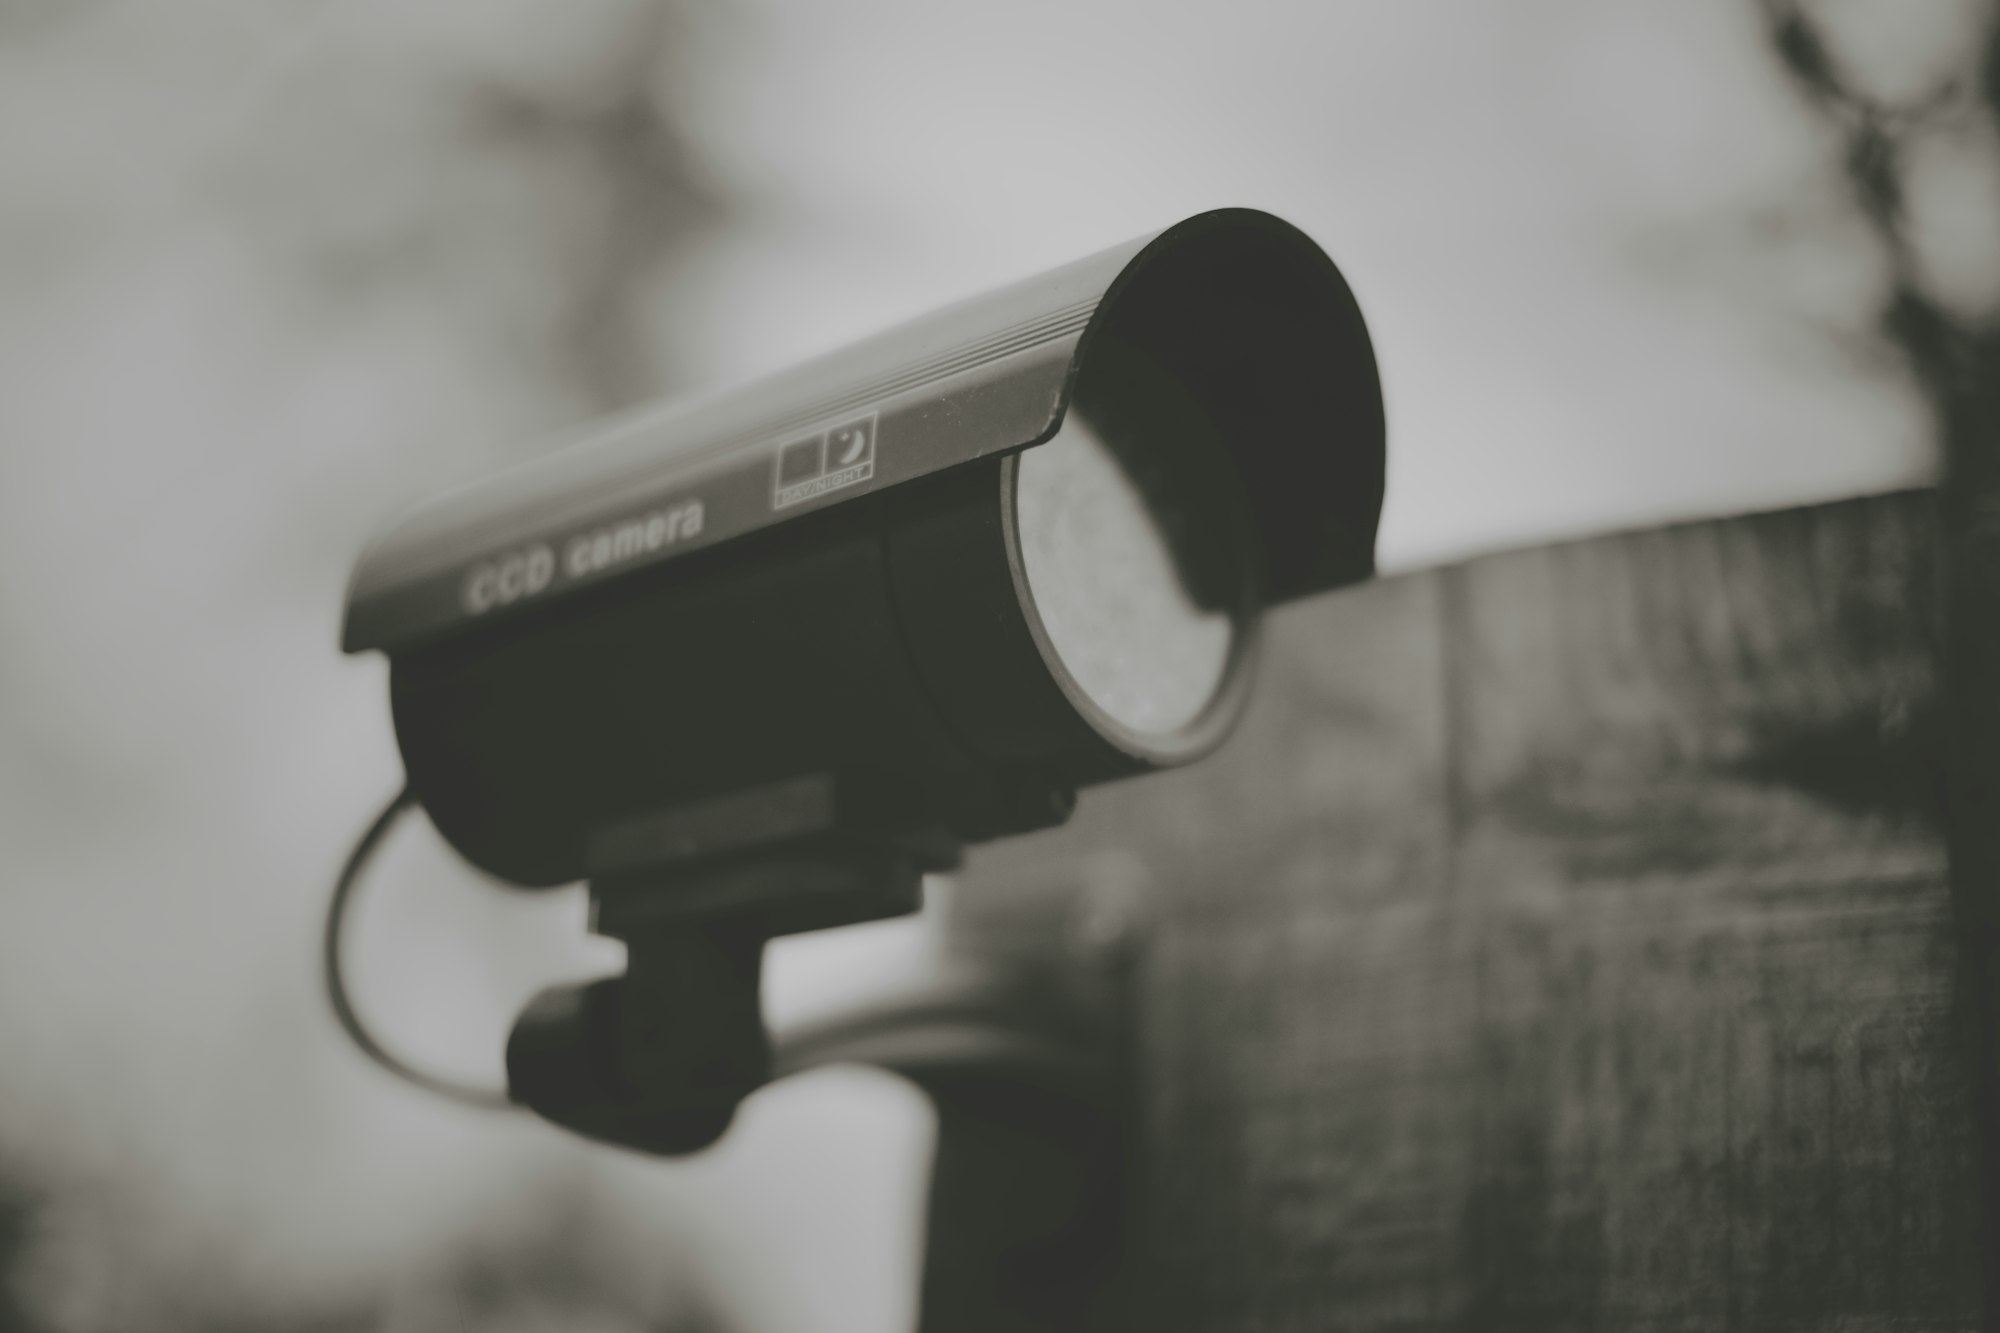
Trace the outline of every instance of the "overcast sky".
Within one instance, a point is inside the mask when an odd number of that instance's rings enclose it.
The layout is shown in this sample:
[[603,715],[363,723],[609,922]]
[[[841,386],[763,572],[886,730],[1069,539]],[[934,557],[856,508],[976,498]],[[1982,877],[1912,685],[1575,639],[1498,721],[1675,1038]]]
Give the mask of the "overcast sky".
[[[698,304],[675,324],[682,366],[704,380],[739,377],[928,306],[1226,203],[1270,208],[1318,237],[1351,279],[1374,331],[1389,398],[1391,483],[1381,553],[1392,568],[1526,540],[1885,489],[1929,477],[1933,452],[1896,370],[1858,344],[1881,296],[1879,265],[1840,197],[1830,141],[1797,103],[1760,44],[1753,5],[1737,0],[1626,3],[1538,0],[1503,5],[1311,3],[1255,0],[1225,6],[1035,0],[979,8],[879,0],[840,5],[755,0],[712,29],[736,55],[693,82],[690,121],[735,195],[762,204],[754,224],[722,234],[689,282]],[[1873,66],[1912,83],[1964,49],[1951,41],[1969,5],[1904,4],[1864,45]],[[1954,278],[1993,284],[1990,246]]]

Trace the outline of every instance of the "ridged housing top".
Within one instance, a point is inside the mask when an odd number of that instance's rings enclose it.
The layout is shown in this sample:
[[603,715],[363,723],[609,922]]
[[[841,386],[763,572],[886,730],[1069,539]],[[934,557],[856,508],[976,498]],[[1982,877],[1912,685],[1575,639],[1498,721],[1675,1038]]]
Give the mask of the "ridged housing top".
[[1139,347],[1186,381],[1218,424],[1246,481],[1272,601],[1367,577],[1383,489],[1384,429],[1379,381],[1364,321],[1339,271],[1313,241],[1285,222],[1255,210],[1229,209],[1200,214],[1162,231],[938,311],[777,374],[689,403],[647,408],[589,428],[577,442],[416,509],[363,552],[348,588],[343,649],[399,652],[562,601],[566,594],[980,457],[1045,441],[1060,427],[1076,374],[1095,338],[1114,337]]

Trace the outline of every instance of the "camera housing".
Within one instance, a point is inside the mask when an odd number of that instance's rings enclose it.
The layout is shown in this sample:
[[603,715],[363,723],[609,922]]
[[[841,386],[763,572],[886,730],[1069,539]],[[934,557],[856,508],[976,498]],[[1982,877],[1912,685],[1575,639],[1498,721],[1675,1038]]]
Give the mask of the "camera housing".
[[[763,938],[913,909],[922,872],[951,865],[964,844],[1061,822],[1078,787],[1190,761],[1223,740],[1248,695],[1262,608],[1368,577],[1384,482],[1383,409],[1373,353],[1359,309],[1335,265],[1304,233],[1261,211],[1214,211],[687,407],[640,411],[593,430],[590,438],[413,512],[365,551],[350,584],[342,647],[389,655],[392,714],[411,789],[445,839],[481,870],[524,887],[590,881],[596,929],[628,940],[633,984],[648,951],[736,996],[705,1031],[739,1030]],[[573,993],[518,1030],[509,1073],[579,1097],[576,1024],[633,1030],[631,987],[619,1001]],[[712,1108],[754,1074],[754,1058],[660,1054],[682,1067],[675,1086],[701,1084],[688,1063],[709,1060]],[[588,1133],[630,1141],[628,1108]],[[657,1109],[665,1084],[640,1097],[630,1076],[616,1087]]]

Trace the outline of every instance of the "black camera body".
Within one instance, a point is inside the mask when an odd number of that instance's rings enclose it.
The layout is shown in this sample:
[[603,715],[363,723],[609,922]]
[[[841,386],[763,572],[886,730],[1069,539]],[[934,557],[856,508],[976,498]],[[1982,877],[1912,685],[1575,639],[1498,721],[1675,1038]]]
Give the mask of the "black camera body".
[[[1188,761],[1222,741],[1247,698],[1263,607],[1368,577],[1385,478],[1382,397],[1365,323],[1338,269],[1308,237],[1268,214],[1224,209],[930,316],[779,375],[685,408],[633,414],[564,449],[414,513],[365,552],[350,587],[343,647],[389,655],[396,731],[412,791],[448,842],[480,869],[526,887],[590,881],[597,929],[627,939],[637,978],[642,939],[751,941],[913,909],[922,872],[950,865],[964,844],[1061,822],[1078,787]],[[553,1052],[545,1031],[516,1045]]]

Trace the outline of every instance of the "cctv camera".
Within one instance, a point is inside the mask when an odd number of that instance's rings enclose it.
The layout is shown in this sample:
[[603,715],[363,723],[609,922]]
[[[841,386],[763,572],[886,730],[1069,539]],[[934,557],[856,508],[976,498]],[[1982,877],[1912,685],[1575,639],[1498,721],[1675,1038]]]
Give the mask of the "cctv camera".
[[671,1148],[706,1141],[766,1067],[755,1007],[757,956],[766,937],[911,911],[923,872],[951,865],[965,844],[1061,823],[1080,787],[1191,761],[1221,742],[1245,705],[1263,608],[1368,576],[1383,487],[1383,406],[1368,334],[1346,283],[1319,247],[1290,225],[1261,212],[1224,209],[955,306],[778,375],[688,406],[645,410],[594,429],[587,439],[413,512],[365,551],[349,589],[343,647],[390,657],[392,713],[412,796],[467,861],[523,887],[589,881],[595,929],[628,941],[627,978],[540,1000],[517,1028],[509,1059],[516,1098],[598,1136]]

